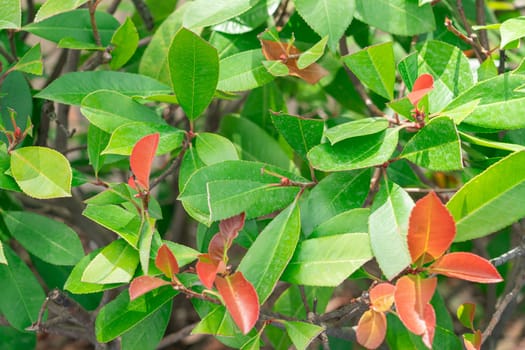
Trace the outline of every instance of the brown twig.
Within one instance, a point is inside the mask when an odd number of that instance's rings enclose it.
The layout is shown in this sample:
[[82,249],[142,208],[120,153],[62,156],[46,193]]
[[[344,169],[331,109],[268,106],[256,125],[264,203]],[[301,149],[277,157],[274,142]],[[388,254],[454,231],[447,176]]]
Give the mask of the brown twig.
[[186,326],[179,330],[174,333],[170,334],[163,338],[161,342],[158,344],[157,349],[158,350],[168,347],[175,344],[179,342],[191,334],[191,331],[197,326],[198,322],[197,323],[191,324]]
[[150,31],[154,28],[154,19],[147,5],[144,1],[145,0],[132,0],[133,3],[139,15],[143,21],[147,30]]
[[476,35],[474,34],[467,36],[462,33],[455,27],[450,19],[446,17],[444,24],[447,29],[461,40],[463,41],[472,47],[476,56],[480,62],[483,62],[487,56],[488,52],[475,40],[472,38]]
[[501,74],[505,73],[505,67],[506,55],[506,51],[503,49],[501,50],[500,51],[499,63],[498,68],[498,74]]
[[1,44],[0,47],[0,54],[5,57],[8,62],[8,63],[12,63],[16,60],[15,59]]
[[102,46],[101,40],[96,21],[95,15],[97,6],[101,0],[89,0],[88,7],[93,35],[95,42],[98,46]]
[[113,0],[112,2],[107,9],[107,13],[112,14],[114,14],[116,11],[121,2],[121,0]]
[[[486,24],[485,7],[485,0],[476,0],[476,19],[477,25],[481,26],[485,26]],[[490,49],[489,46],[488,38],[486,30],[482,29],[483,30],[478,31],[478,35],[480,44],[484,49],[488,51]]]

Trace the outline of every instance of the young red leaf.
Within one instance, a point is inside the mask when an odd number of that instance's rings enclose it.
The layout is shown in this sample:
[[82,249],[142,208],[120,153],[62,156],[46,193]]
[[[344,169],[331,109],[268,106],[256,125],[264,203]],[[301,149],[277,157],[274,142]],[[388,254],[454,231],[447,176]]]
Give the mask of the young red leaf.
[[217,263],[221,261],[227,262],[227,257],[226,253],[229,248],[227,240],[219,233],[217,233],[211,238],[208,248],[208,253],[211,259],[212,259]]
[[464,334],[463,337],[463,342],[467,350],[479,350],[481,349],[482,341],[482,334],[480,330],[476,330],[473,334]]
[[439,258],[450,246],[455,236],[456,230],[454,219],[435,193],[433,191],[421,199],[417,201],[411,212],[407,238],[409,250],[414,263],[421,259],[421,263],[425,263]]
[[395,286],[389,283],[381,283],[376,285],[370,290],[369,295],[372,309],[378,312],[385,312],[390,310],[393,303],[394,299]]
[[130,157],[130,167],[134,177],[134,183],[144,190],[149,190],[149,179],[152,163],[154,157],[158,146],[160,135],[157,133],[151,134],[144,137],[137,142],[133,148]]
[[460,322],[466,327],[472,330],[473,330],[474,326],[473,324],[476,306],[475,304],[471,303],[464,303],[459,306],[457,310],[457,316]]
[[157,268],[163,272],[166,277],[173,279],[173,276],[179,272],[179,267],[176,259],[172,252],[165,243],[159,249],[155,260],[155,264]]
[[214,282],[216,278],[217,273],[221,273],[225,271],[225,265],[223,261],[218,261],[214,259],[208,254],[202,254],[198,256],[198,261],[196,267],[197,274],[199,278],[203,285],[209,289],[213,287]]
[[238,232],[243,228],[245,221],[245,213],[243,213],[221,221],[219,225],[220,234],[230,242],[231,242],[238,236]]
[[314,63],[303,69],[299,69],[297,65],[297,61],[301,53],[295,46],[285,43],[261,39],[262,50],[264,55],[267,60],[280,60],[289,68],[289,75],[298,77],[304,80],[310,84],[315,84],[323,77],[329,73],[323,67],[318,64]]
[[129,289],[130,300],[133,300],[142,295],[150,291],[165,285],[170,285],[170,282],[164,280],[156,277],[150,276],[141,276],[134,279],[131,283]]
[[473,253],[461,252],[456,252],[445,255],[429,267],[428,272],[440,274],[447,276],[480,283],[495,283],[503,281],[503,279],[495,267],[487,260]]
[[375,349],[379,347],[385,338],[387,325],[386,318],[385,314],[381,312],[377,312],[371,309],[363,314],[358,323],[356,331],[356,337],[358,342],[364,347],[368,349]]
[[224,301],[226,308],[241,331],[246,334],[253,328],[259,316],[259,303],[258,296],[252,284],[244,278],[242,272],[238,271],[232,275],[224,277],[217,277],[215,282],[217,289]]
[[429,74],[423,74],[418,77],[414,83],[412,90],[407,96],[412,105],[416,107],[420,100],[434,88],[434,81],[433,77]]
[[423,279],[421,276],[404,276],[399,279],[396,284],[396,288],[394,296],[396,308],[399,316],[404,325],[415,334],[424,336],[423,341],[432,344],[435,326],[435,316],[433,308],[429,303],[436,288],[437,284],[437,278],[433,278]]

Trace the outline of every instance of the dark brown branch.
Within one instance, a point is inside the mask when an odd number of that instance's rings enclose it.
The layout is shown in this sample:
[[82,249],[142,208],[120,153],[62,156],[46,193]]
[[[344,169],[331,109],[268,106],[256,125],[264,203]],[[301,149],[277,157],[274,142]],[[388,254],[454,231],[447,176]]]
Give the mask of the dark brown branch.
[[15,59],[1,44],[0,47],[0,54],[6,58],[6,59],[9,63],[13,63],[15,60]]
[[157,349],[159,350],[170,346],[175,344],[179,342],[191,334],[191,331],[195,328],[198,323],[196,323],[188,325],[174,333],[168,335],[158,344]]
[[498,74],[502,74],[505,73],[505,67],[506,55],[506,51],[502,49],[503,50],[500,50],[499,64],[498,67]]
[[[485,7],[485,0],[476,0],[476,19],[477,25],[481,26],[485,26],[486,24]],[[488,40],[487,31],[483,29],[478,32],[478,35],[480,44],[485,50],[489,50],[489,44]]]
[[113,0],[113,1],[109,6],[107,9],[107,13],[112,14],[114,14],[116,11],[121,2],[121,0]]
[[139,15],[143,21],[147,30],[150,31],[154,28],[154,19],[148,7],[144,1],[145,0],[132,0],[133,3]]
[[477,58],[479,62],[483,62],[487,56],[488,52],[487,53],[475,39],[474,41],[475,34],[467,36],[462,33],[455,27],[450,19],[446,17],[444,24],[447,29],[460,39],[472,47]]

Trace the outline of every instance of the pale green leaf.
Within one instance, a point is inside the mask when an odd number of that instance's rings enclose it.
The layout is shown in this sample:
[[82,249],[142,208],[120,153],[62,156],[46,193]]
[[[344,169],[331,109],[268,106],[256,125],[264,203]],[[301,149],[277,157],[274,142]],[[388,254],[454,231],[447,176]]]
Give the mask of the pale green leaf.
[[195,148],[199,158],[207,165],[211,165],[217,163],[228,160],[238,160],[239,158],[236,147],[231,141],[224,137],[217,134],[209,133],[200,133],[196,135]]
[[350,138],[373,134],[380,132],[388,128],[389,122],[384,118],[365,118],[359,120],[351,121],[335,126],[324,131],[324,134],[329,140],[332,145],[339,142]]
[[476,145],[485,147],[490,148],[497,149],[514,152],[517,151],[521,151],[525,150],[525,146],[517,144],[500,142],[495,141],[482,138],[465,133],[459,131],[459,135],[462,140]]
[[35,22],[38,22],[48,17],[50,17],[60,13],[76,9],[77,8],[87,2],[89,0],[46,0],[43,4],[38,11],[35,17]]
[[59,48],[65,48],[77,50],[87,50],[104,51],[105,47],[104,46],[100,46],[95,43],[82,41],[75,38],[69,37],[64,37],[58,41],[57,46]]
[[218,24],[234,17],[238,16],[252,8],[258,1],[256,0],[216,0],[212,1],[204,0],[196,0],[188,8],[184,16],[184,26],[190,28],[204,27]]
[[266,59],[259,48],[255,50],[245,51],[225,58],[220,61],[220,67],[219,80],[217,88],[220,90],[232,92],[250,90],[266,84],[275,78],[267,70],[261,62]]
[[312,233],[307,237],[311,238],[315,238],[335,235],[347,233],[369,233],[368,225],[370,210],[369,208],[355,208],[336,215],[316,226]]
[[288,66],[281,61],[279,60],[263,60],[262,63],[269,73],[273,75],[274,76],[280,77],[281,76],[285,76],[289,75],[289,70]]
[[38,75],[42,75],[43,71],[43,64],[42,60],[41,53],[40,43],[38,43],[26,52],[22,58],[14,65],[13,69],[27,73]]
[[297,350],[305,350],[312,341],[320,334],[326,329],[314,324],[304,322],[296,321],[282,321],[289,336]]
[[24,193],[32,197],[43,199],[71,196],[71,191],[72,171],[68,160],[60,153],[52,149],[45,147],[31,146],[18,149],[11,153],[11,174]]
[[17,0],[2,0],[2,11],[0,14],[0,30],[5,29],[16,29],[20,28],[21,24],[21,1]]
[[111,39],[111,46],[112,44],[110,67],[115,70],[123,66],[132,57],[136,50],[138,45],[139,37],[137,30],[131,19],[128,17],[120,27],[116,30]]
[[459,124],[471,114],[476,108],[480,102],[481,99],[476,99],[461,105],[460,105],[453,109],[449,110],[444,110],[439,114],[445,116],[452,118],[456,124]]
[[98,173],[104,164],[105,156],[101,154],[104,149],[107,145],[110,138],[110,134],[105,132],[99,128],[92,124],[90,124],[88,128],[88,154],[89,162],[93,168],[96,177],[98,177]]
[[507,48],[506,46],[514,41],[525,37],[525,16],[519,16],[521,17],[511,18],[506,20],[501,24],[500,29],[501,40],[500,44],[500,48],[503,49]]
[[478,82],[481,81],[496,77],[498,74],[498,69],[496,65],[492,56],[489,56],[481,64],[477,70]]
[[141,227],[141,221],[137,213],[133,213],[117,205],[88,205],[83,212],[83,215],[104,227],[116,233],[130,244],[131,246],[136,247],[139,239],[139,235]]
[[325,36],[318,42],[313,46],[308,49],[302,53],[297,61],[297,65],[299,69],[303,69],[318,61],[324,53],[326,45],[328,41],[328,36]]
[[279,7],[281,0],[258,0],[249,10],[225,22],[213,26],[213,31],[231,34],[240,34],[247,33],[254,30],[266,22],[272,14],[274,14]]
[[5,255],[2,242],[0,240],[0,264],[7,264],[7,260]]

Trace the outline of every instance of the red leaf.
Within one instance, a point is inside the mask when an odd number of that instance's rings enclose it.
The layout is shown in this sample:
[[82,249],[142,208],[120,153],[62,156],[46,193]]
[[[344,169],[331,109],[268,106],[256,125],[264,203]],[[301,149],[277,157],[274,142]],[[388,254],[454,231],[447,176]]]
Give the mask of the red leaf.
[[241,331],[246,334],[253,328],[259,316],[259,303],[258,296],[252,284],[246,280],[242,273],[239,271],[232,275],[224,277],[217,277],[215,284],[224,301],[226,308]]
[[320,79],[328,74],[328,71],[318,64],[314,63],[303,69],[299,69],[297,65],[297,60],[301,53],[295,46],[285,43],[261,39],[262,50],[264,55],[267,60],[280,60],[289,68],[289,75],[295,76],[300,78],[311,84],[317,83]]
[[466,349],[469,350],[479,350],[481,349],[482,341],[482,334],[480,330],[476,330],[474,334],[464,334],[463,337],[463,341]]
[[436,288],[437,284],[437,278],[432,278],[424,279],[419,276],[411,276],[404,276],[399,279],[396,284],[396,288],[394,296],[396,308],[399,316],[404,325],[412,332],[416,334],[425,336],[427,342],[432,343],[435,325],[435,315],[432,307],[429,303]]
[[422,335],[422,340],[425,345],[430,349],[432,349],[432,345],[435,333],[436,319],[435,310],[431,304],[426,304],[424,312],[424,320],[426,327],[425,331]]
[[154,157],[158,146],[160,135],[156,133],[145,136],[139,140],[134,146],[130,156],[130,164],[131,170],[134,176],[134,180],[135,184],[140,186],[143,190],[149,190],[149,179],[152,163]]
[[245,221],[245,213],[243,213],[221,221],[219,225],[220,233],[227,241],[231,242],[238,236],[238,232],[243,228]]
[[179,272],[179,267],[176,259],[172,252],[165,243],[159,249],[155,260],[155,264],[157,268],[163,272],[166,277],[173,279],[173,276]]
[[414,83],[412,91],[407,96],[412,105],[416,106],[423,97],[431,91],[432,91],[434,87],[433,85],[434,81],[433,77],[429,74],[423,74],[418,77]]
[[208,254],[202,254],[198,256],[198,261],[196,265],[196,270],[200,280],[205,287],[211,289],[216,278],[217,273],[223,273],[226,267],[223,261],[218,261],[214,259]]
[[385,312],[390,310],[393,303],[394,299],[395,286],[389,283],[381,283],[376,285],[370,290],[369,295],[372,309],[378,312]]
[[134,279],[131,283],[129,289],[130,300],[133,300],[142,295],[150,291],[165,285],[170,285],[170,282],[164,280],[156,277],[150,276],[141,276]]
[[385,338],[387,325],[386,320],[385,314],[381,312],[377,312],[371,309],[365,312],[360,319],[357,326],[356,333],[357,340],[360,344],[368,349],[375,349],[379,347]]
[[454,252],[445,255],[428,268],[429,272],[470,281],[484,283],[495,283],[503,281],[502,277],[494,266],[487,260],[475,254],[464,252]]
[[230,247],[226,247],[227,243],[224,237],[220,233],[216,233],[211,239],[208,247],[208,253],[211,259],[212,259],[217,263],[221,261],[227,262],[226,250]]
[[422,264],[439,258],[450,246],[455,236],[456,230],[454,219],[435,193],[432,192],[421,199],[417,201],[410,215],[407,240],[410,253],[414,263],[420,259]]

